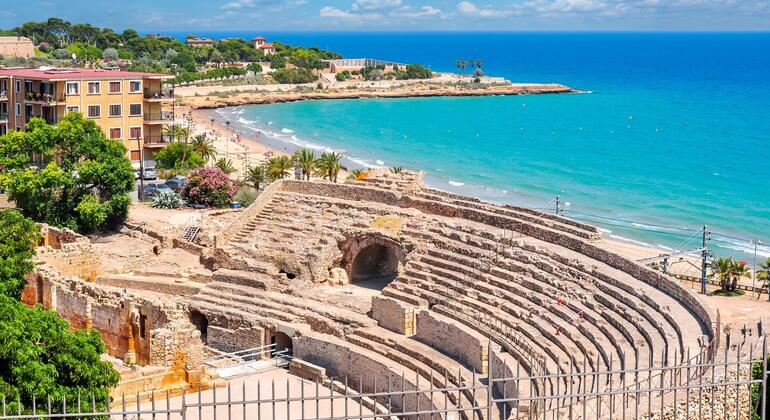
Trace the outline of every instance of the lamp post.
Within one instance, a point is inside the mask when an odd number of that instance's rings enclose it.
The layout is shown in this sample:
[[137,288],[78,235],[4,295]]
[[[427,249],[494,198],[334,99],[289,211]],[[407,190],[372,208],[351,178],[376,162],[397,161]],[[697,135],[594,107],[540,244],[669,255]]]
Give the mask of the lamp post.
[[[229,145],[230,139],[226,132],[225,134],[226,136],[225,141],[226,139],[226,156],[229,160]],[[225,122],[227,123],[226,124],[227,130],[225,131],[230,131],[231,123],[229,120]]]

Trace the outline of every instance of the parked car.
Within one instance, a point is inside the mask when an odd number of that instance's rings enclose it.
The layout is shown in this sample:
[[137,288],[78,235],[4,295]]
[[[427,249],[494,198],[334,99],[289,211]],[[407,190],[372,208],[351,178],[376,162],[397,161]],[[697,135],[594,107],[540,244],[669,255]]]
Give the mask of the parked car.
[[175,192],[179,193],[184,187],[187,183],[187,178],[180,176],[175,176],[165,181],[165,184]]
[[153,180],[157,179],[157,172],[155,168],[154,167],[152,168],[144,168],[144,174],[143,179],[146,180]]
[[164,183],[158,183],[156,184],[149,184],[144,186],[143,193],[144,198],[149,198],[154,196],[162,192],[168,192],[172,193],[174,192],[169,186]]

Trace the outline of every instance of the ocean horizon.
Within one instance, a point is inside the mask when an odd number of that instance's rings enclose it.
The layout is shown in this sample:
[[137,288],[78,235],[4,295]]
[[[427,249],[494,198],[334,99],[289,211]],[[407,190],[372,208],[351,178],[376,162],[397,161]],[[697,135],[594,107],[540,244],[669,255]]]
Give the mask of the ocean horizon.
[[[217,111],[222,117],[232,120],[240,129],[265,131],[264,140],[289,151],[301,147],[341,151],[350,167],[400,166],[426,172],[426,181],[431,186],[496,202],[548,208],[558,194],[567,216],[591,222],[604,229],[607,237],[668,249],[698,249],[703,224],[714,232],[708,245],[719,255],[729,255],[752,261],[755,238],[770,243],[770,198],[766,195],[770,149],[770,57],[757,52],[770,50],[770,33],[429,33],[377,33],[267,33],[268,38],[299,45],[314,45],[342,53],[345,57],[368,57],[428,65],[435,71],[455,71],[455,59],[482,60],[485,73],[518,82],[561,83],[592,93],[506,97],[378,99],[319,101],[247,106]],[[195,33],[202,36],[249,37],[249,33]],[[758,246],[758,257],[770,255],[770,247]]]

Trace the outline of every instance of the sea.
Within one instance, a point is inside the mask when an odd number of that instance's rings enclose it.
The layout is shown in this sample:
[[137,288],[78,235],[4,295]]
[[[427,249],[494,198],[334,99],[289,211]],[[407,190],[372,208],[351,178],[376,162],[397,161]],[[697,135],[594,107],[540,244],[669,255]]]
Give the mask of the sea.
[[[481,60],[484,73],[517,82],[562,83],[588,93],[523,96],[312,101],[220,109],[216,112],[246,132],[260,130],[261,140],[288,151],[305,147],[342,152],[348,168],[394,167],[425,171],[427,185],[500,203],[511,203],[555,212],[556,196],[565,215],[602,227],[606,237],[660,248],[663,253],[701,248],[703,226],[707,226],[708,247],[717,255],[732,256],[750,262],[770,256],[770,135],[770,33],[459,33],[259,33],[272,40],[333,50],[347,57],[369,57],[407,63],[421,63],[436,71],[457,72],[456,60]],[[198,33],[203,36],[252,38],[257,32]]]

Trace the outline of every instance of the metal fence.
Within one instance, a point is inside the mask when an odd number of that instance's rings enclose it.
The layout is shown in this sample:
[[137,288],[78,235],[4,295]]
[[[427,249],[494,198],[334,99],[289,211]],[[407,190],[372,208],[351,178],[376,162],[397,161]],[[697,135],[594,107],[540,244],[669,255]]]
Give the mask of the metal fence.
[[[52,397],[7,400],[2,396],[0,420],[50,418],[177,419],[187,420],[306,419],[342,420],[351,419],[543,419],[766,419],[766,386],[768,349],[767,337],[756,342],[726,343],[716,362],[709,357],[682,357],[680,361],[668,364],[662,361],[631,369],[617,369],[611,363],[607,369],[590,369],[586,363],[569,363],[569,368],[541,375],[526,375],[513,367],[511,377],[497,377],[492,374],[464,376],[457,372],[425,372],[413,378],[405,376],[342,378],[302,379],[277,368],[278,378],[265,380],[262,376],[236,378],[217,388],[177,393],[123,395],[113,399],[109,408],[98,409],[93,396],[78,396],[76,400],[52,402]],[[81,410],[83,402],[91,402],[89,410]]]

